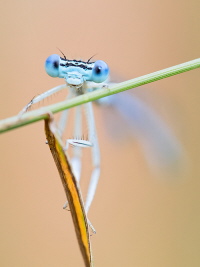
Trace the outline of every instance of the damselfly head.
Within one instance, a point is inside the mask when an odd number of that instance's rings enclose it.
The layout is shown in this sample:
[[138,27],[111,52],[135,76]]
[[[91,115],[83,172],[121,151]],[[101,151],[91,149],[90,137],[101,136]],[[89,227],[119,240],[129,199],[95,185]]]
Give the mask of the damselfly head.
[[102,60],[98,60],[95,62],[90,62],[89,60],[86,62],[79,60],[69,60],[65,58],[62,58],[58,55],[54,54],[50,56],[46,59],[45,65],[45,69],[48,75],[52,77],[56,77],[63,78],[66,80],[67,84],[74,86],[78,86],[82,85],[85,81],[91,81],[97,83],[101,83],[105,81],[108,77],[109,73],[109,68],[107,64],[103,61]]

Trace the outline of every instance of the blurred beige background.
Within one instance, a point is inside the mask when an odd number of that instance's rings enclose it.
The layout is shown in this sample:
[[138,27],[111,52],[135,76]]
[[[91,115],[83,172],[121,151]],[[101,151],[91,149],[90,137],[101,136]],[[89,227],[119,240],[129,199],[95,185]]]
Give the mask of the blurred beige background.
[[[145,160],[142,150],[135,139],[127,140],[119,145],[108,136],[100,109],[95,108],[102,161],[102,172],[96,196],[89,214],[90,219],[97,230],[97,235],[92,236],[93,257],[96,267],[124,266],[129,267],[172,267],[200,266],[200,255],[199,251],[200,241],[200,176],[199,155],[200,151],[199,102],[200,98],[199,85],[200,79],[199,70],[195,70],[145,86],[141,95],[172,129],[186,150],[190,163],[183,175],[161,173],[157,175],[151,172]],[[0,3],[1,14],[0,19],[1,34],[0,53],[1,94],[0,115],[2,119],[16,114],[34,96],[62,83],[61,79],[53,79],[47,76],[44,70],[44,61],[50,54],[59,53],[58,46],[69,58],[87,59],[97,52],[95,59],[106,60],[112,71],[124,79],[129,79],[194,59],[199,57],[199,1],[159,1],[155,0],[133,1],[98,1],[94,0],[76,1],[61,0],[53,1],[13,1],[7,0]],[[0,226],[0,267],[23,266],[37,267],[42,266],[54,267],[75,266],[83,266],[83,262],[77,243],[70,213],[62,209],[65,199],[63,189],[49,149],[45,144],[45,138],[42,121],[1,135],[0,140],[1,153],[0,196],[1,213]],[[86,151],[82,184],[83,192],[85,192],[91,167],[89,155]],[[140,88],[135,88],[134,93],[140,95]]]

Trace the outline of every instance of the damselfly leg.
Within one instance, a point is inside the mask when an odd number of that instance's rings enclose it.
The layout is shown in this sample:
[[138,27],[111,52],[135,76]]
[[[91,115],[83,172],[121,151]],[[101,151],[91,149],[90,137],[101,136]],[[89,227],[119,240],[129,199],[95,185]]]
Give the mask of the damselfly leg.
[[[89,134],[88,132],[88,140],[67,139],[67,143],[68,143],[72,144],[74,146],[73,153],[71,160],[73,171],[77,180],[77,182],[80,182],[81,172],[81,165],[82,159],[81,161],[82,152],[81,148],[84,147],[91,147],[92,151],[92,161],[93,169],[88,190],[85,204],[85,208],[86,214],[88,213],[89,209],[94,197],[98,182],[100,174],[100,154],[97,136],[95,124],[94,113],[93,115],[92,103],[88,103],[84,105],[84,107]],[[81,132],[81,107],[76,107],[75,120],[75,127],[74,136],[80,136]],[[67,204],[66,202],[63,208],[67,208]],[[67,145],[66,147],[68,147],[68,144]]]

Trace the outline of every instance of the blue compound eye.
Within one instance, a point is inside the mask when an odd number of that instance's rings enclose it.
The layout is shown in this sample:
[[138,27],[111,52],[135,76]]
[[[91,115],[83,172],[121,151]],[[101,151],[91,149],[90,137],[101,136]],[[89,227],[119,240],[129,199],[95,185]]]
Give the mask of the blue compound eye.
[[56,54],[54,54],[50,56],[46,59],[45,65],[45,69],[48,75],[52,77],[58,77],[59,75],[59,68],[60,60],[60,56]]
[[100,83],[105,81],[107,78],[109,73],[109,69],[107,64],[103,61],[99,60],[95,62],[92,72],[92,81],[97,82],[95,83]]

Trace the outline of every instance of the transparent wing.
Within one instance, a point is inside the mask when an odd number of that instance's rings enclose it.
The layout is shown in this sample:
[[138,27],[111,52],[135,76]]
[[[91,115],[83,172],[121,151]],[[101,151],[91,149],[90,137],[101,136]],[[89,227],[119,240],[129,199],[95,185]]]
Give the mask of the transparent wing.
[[[171,130],[153,110],[149,107],[141,100],[137,97],[129,93],[122,93],[104,98],[99,101],[98,100],[99,104],[103,104],[104,106],[111,107],[115,108],[120,114],[126,122],[134,135],[135,135],[142,147],[147,160],[151,167],[162,168],[166,168],[172,170],[177,170],[183,163],[184,154],[184,150],[182,146]],[[122,128],[119,121],[118,129],[121,135]],[[117,118],[116,116],[115,125],[117,122]]]

